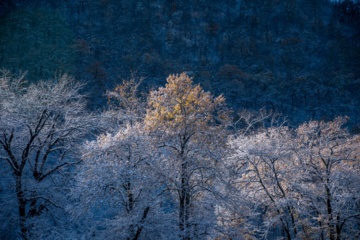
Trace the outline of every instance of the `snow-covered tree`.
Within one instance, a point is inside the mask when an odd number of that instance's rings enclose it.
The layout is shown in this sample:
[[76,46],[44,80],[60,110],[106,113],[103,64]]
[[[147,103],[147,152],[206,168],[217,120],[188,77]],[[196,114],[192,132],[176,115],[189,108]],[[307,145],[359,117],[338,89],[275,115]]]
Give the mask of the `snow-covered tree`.
[[[90,129],[90,118],[87,113],[85,97],[79,93],[82,86],[69,76],[64,75],[53,81],[41,81],[35,84],[28,85],[25,80],[25,74],[16,76],[7,71],[2,71],[0,78],[0,89],[1,95],[0,106],[1,110],[0,119],[0,164],[4,179],[8,180],[9,185],[2,197],[7,201],[0,211],[8,213],[0,215],[3,222],[9,222],[18,221],[18,231],[23,240],[36,235],[36,229],[42,231],[41,235],[46,236],[46,228],[37,226],[36,221],[47,217],[47,222],[56,225],[58,220],[57,210],[63,207],[64,197],[64,189],[73,165],[79,162],[76,153],[77,146],[81,139]],[[14,236],[11,230],[6,229],[10,236]]]
[[[304,124],[295,129],[291,129],[287,127],[276,127],[265,129],[253,134],[232,138],[229,143],[232,151],[226,161],[233,169],[234,173],[230,182],[233,187],[253,203],[253,212],[242,219],[250,225],[247,231],[251,233],[253,229],[259,229],[253,235],[264,234],[269,237],[281,236],[287,239],[332,239],[351,238],[359,235],[359,173],[359,135],[350,135],[344,126],[346,118],[337,118],[333,121],[327,122],[312,121]],[[245,224],[238,224],[239,228]],[[239,214],[235,210],[233,214]]]
[[293,167],[291,147],[291,135],[288,127],[273,127],[248,136],[241,135],[237,138],[233,138],[230,142],[233,152],[227,161],[233,166],[233,171],[237,170],[232,185],[244,193],[251,201],[256,202],[257,209],[253,209],[261,216],[263,223],[258,228],[257,234],[269,234],[273,229],[280,228],[285,239],[291,239],[296,236],[297,232],[295,224],[295,214],[292,200],[292,196],[288,189]]
[[138,94],[137,89],[141,81],[131,80],[124,81],[113,90],[108,92],[109,102],[109,108],[99,116],[100,129],[104,131],[97,139],[86,143],[82,150],[83,164],[78,168],[77,184],[72,193],[77,206],[70,206],[69,208],[79,220],[77,224],[82,225],[82,232],[88,231],[87,237],[98,239],[153,239],[171,239],[175,230],[173,213],[168,210],[169,206],[168,199],[161,194],[165,184],[158,176],[159,168],[157,164],[161,157],[157,149],[151,144],[151,140],[143,124],[143,120],[145,112],[145,101]]
[[303,124],[296,130],[295,149],[298,166],[293,176],[296,176],[296,182],[293,188],[298,194],[299,198],[298,202],[299,210],[303,216],[307,218],[307,222],[302,224],[304,229],[310,235],[320,239],[328,239],[332,240],[345,238],[347,239],[360,237],[359,223],[360,217],[360,192],[359,159],[360,135],[350,135],[344,126],[347,118],[339,117],[334,120],[329,122],[320,121],[313,121]]
[[179,238],[184,240],[205,238],[211,231],[215,223],[214,204],[211,193],[215,192],[216,167],[222,156],[221,150],[226,144],[226,136],[225,132],[229,117],[228,110],[225,104],[225,99],[221,96],[214,98],[210,93],[206,92],[198,85],[194,85],[192,79],[187,74],[183,73],[179,75],[169,75],[166,86],[150,93],[145,121],[145,125],[157,147],[163,152],[163,158],[160,164],[159,174],[163,176],[167,191],[171,193],[178,215]]
[[118,131],[115,135],[109,134],[104,134],[99,136],[96,141],[88,142],[85,146],[83,152],[84,166],[82,166],[81,172],[78,176],[78,186],[76,193],[80,199],[80,208],[87,210],[83,213],[91,212],[95,215],[90,224],[101,226],[104,231],[97,229],[93,230],[92,236],[99,240],[105,238],[110,239],[148,239],[152,237],[159,239],[169,239],[167,235],[171,229],[170,218],[162,208],[162,198],[159,197],[163,183],[156,176],[156,165],[157,155],[144,131],[139,123],[132,126],[129,124],[120,127]]

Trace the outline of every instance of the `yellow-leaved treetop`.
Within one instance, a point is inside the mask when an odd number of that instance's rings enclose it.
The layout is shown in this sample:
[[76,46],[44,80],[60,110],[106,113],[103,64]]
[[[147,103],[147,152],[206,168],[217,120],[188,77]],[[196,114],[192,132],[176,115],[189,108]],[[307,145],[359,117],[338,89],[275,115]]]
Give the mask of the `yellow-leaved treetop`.
[[164,159],[161,171],[167,182],[167,190],[173,193],[174,201],[176,201],[179,220],[179,238],[183,240],[199,239],[201,234],[205,234],[211,229],[213,216],[202,216],[202,214],[210,214],[214,211],[201,212],[200,209],[210,209],[214,207],[207,201],[210,197],[209,191],[214,188],[216,163],[221,159],[226,142],[226,129],[229,118],[229,111],[226,106],[224,96],[214,98],[209,92],[205,92],[199,85],[193,84],[193,79],[183,72],[179,75],[169,75],[166,86],[150,93],[145,121],[145,125],[155,141],[157,146],[164,149]]
[[193,85],[193,79],[185,73],[181,73],[180,75],[170,75],[167,79],[167,83],[165,88],[161,88],[157,91],[151,91],[149,99],[147,113],[145,121],[148,128],[153,130],[158,129],[170,128],[174,130],[186,130],[189,134],[199,130],[208,130],[210,126],[214,127],[229,119],[224,97],[221,95],[215,98],[208,92],[206,92],[198,85]]

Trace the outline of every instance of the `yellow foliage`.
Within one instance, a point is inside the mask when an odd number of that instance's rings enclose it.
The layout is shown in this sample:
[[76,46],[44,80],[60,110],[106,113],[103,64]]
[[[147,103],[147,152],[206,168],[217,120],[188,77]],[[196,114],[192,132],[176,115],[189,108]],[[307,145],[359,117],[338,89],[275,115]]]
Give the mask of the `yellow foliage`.
[[198,85],[193,85],[193,79],[185,73],[174,75],[170,75],[167,79],[167,83],[165,88],[159,88],[159,90],[151,92],[148,102],[148,108],[145,123],[149,129],[160,128],[158,127],[175,128],[181,128],[190,127],[198,129],[203,129],[214,123],[218,117],[218,120],[228,120],[228,112],[225,105],[225,99],[222,95],[214,99],[210,93],[206,92]]

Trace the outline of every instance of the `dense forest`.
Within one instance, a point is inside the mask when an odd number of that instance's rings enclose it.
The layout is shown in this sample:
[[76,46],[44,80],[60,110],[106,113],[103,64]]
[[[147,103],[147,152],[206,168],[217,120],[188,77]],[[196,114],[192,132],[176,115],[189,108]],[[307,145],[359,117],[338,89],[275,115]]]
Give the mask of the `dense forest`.
[[245,239],[360,239],[360,2],[353,0],[334,1],[324,0],[228,0],[224,1],[202,0],[82,0],[64,1],[42,0],[1,0],[0,8],[0,239],[179,239],[183,240],[208,239],[224,240]]
[[359,3],[354,1],[302,0],[268,0],[264,1],[248,0],[205,1],[201,0],[136,0],[130,1],[108,0],[83,0],[63,1],[41,0],[1,0],[0,5],[0,66],[13,71],[28,71],[28,78],[32,80],[49,79],[60,73],[68,73],[80,80],[86,81],[92,94],[91,107],[95,109],[106,104],[105,91],[113,88],[123,79],[132,75],[147,78],[142,87],[144,92],[163,85],[167,76],[176,73],[186,72],[206,89],[218,95],[224,94],[229,105],[235,109],[259,109],[266,107],[287,116],[292,123],[296,124],[313,119],[329,120],[339,115],[348,115],[351,123],[357,123],[359,114],[360,18]]

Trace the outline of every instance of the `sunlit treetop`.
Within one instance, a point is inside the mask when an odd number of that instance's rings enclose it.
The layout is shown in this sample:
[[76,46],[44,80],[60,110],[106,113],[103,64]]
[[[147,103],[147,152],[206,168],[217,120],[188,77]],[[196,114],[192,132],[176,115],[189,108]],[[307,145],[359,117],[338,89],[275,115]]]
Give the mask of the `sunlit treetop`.
[[215,98],[210,93],[203,90],[200,85],[193,85],[193,79],[185,73],[180,73],[182,74],[170,75],[167,79],[167,83],[165,88],[159,88],[159,90],[151,92],[148,101],[148,107],[145,121],[147,126],[151,129],[155,128],[180,129],[196,130],[203,130],[212,126],[214,127],[229,119],[228,113],[229,113],[225,103],[225,98],[221,95]]

